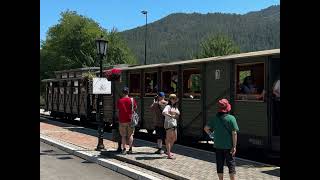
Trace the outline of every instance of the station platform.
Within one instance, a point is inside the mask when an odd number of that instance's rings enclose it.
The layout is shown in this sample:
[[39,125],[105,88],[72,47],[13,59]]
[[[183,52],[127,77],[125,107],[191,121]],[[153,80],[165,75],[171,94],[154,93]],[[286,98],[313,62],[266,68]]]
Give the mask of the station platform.
[[[166,155],[154,154],[156,150],[156,143],[149,142],[144,140],[134,139],[133,154],[124,155],[116,153],[117,143],[112,140],[112,133],[104,133],[104,143],[106,150],[99,152],[107,158],[113,158],[157,173],[163,175],[162,179],[196,179],[207,180],[218,179],[216,169],[215,153],[175,144],[172,152],[174,153],[175,159],[167,159]],[[94,151],[97,145],[97,131],[95,130],[73,125],[51,120],[47,118],[40,117],[40,135],[42,135],[75,145],[87,150]],[[267,179],[273,180],[280,179],[280,167],[269,165],[240,158],[236,158],[236,178],[239,180],[258,180]],[[225,165],[224,172],[224,179],[229,179],[228,169]]]

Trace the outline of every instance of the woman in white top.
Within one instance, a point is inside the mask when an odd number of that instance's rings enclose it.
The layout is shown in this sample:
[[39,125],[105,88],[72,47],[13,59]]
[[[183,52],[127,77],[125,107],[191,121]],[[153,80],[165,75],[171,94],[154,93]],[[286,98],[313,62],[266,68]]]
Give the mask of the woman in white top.
[[173,155],[171,152],[171,150],[175,141],[177,140],[177,120],[180,114],[179,109],[178,111],[177,104],[178,100],[176,95],[174,94],[170,94],[169,97],[169,104],[166,106],[165,107],[162,113],[165,117],[164,127],[166,130],[166,142],[167,154],[169,159],[173,159]]

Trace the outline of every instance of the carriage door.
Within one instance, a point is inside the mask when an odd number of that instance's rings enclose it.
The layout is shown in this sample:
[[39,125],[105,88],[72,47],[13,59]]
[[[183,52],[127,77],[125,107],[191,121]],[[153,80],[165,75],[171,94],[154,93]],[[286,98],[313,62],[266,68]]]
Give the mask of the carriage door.
[[280,99],[276,97],[273,93],[273,89],[277,80],[280,78],[280,58],[278,57],[274,57],[270,59],[270,75],[269,82],[270,86],[269,89],[270,93],[269,98],[269,104],[270,114],[269,116],[270,120],[270,124],[271,142],[272,150],[277,151],[281,150],[280,149]]
[[235,85],[234,83],[235,90],[234,105],[233,112],[237,118],[237,122],[239,126],[240,131],[239,138],[239,143],[242,148],[253,148],[264,149],[268,144],[268,115],[267,111],[268,105],[264,96],[266,85],[266,67],[265,62],[266,58],[262,57],[255,57],[251,58],[245,59],[240,59],[235,62]]
[[203,122],[201,94],[202,90],[201,91],[202,86],[201,81],[201,66],[195,66],[191,66],[183,67],[182,72],[182,91],[183,91],[180,110],[181,114],[181,118],[182,120],[180,126],[181,126],[182,134],[183,138],[186,139],[190,137],[197,140],[203,138]]

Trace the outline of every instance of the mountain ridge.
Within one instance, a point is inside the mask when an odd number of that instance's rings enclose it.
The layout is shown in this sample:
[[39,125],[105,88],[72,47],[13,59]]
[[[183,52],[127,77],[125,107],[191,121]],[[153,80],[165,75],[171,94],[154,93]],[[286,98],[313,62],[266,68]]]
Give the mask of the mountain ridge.
[[[147,64],[167,62],[172,61],[185,60],[193,58],[200,51],[200,42],[206,39],[209,35],[222,34],[226,35],[233,40],[239,45],[241,52],[245,52],[262,50],[280,48],[280,5],[275,5],[258,11],[249,12],[242,15],[233,13],[211,13],[203,14],[195,12],[193,13],[173,13],[152,23],[148,24],[147,39]],[[138,59],[138,63],[144,63],[144,52],[145,26],[141,26],[132,29],[119,32],[126,42],[127,41],[129,47]]]

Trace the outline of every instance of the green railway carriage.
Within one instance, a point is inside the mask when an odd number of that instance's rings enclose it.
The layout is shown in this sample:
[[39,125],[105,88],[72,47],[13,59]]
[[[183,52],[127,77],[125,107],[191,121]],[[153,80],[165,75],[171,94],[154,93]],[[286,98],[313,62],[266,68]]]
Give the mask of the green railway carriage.
[[[115,112],[115,103],[121,92],[122,87],[126,86],[129,87],[130,95],[136,99],[138,104],[138,110],[141,120],[139,128],[146,129],[151,133],[154,128],[154,123],[152,119],[152,113],[149,107],[153,101],[155,95],[160,91],[165,92],[167,96],[171,93],[177,94],[179,98],[179,107],[181,114],[178,124],[178,136],[180,141],[187,141],[191,139],[200,140],[206,137],[203,128],[210,118],[216,114],[216,101],[220,98],[225,98],[229,99],[232,105],[232,113],[236,116],[240,130],[239,137],[239,144],[241,148],[257,147],[274,151],[280,151],[279,119],[275,116],[272,91],[274,83],[280,76],[280,49],[267,50],[223,56],[166,63],[135,66],[125,66],[119,67],[122,71],[120,82],[112,82],[112,95],[104,95],[104,116],[106,121],[112,122]],[[68,104],[68,97],[58,96],[55,93],[60,90],[56,87],[60,85],[58,79],[44,80],[48,83],[46,102],[46,109],[54,113],[61,112],[72,114],[76,113],[78,117],[88,106],[79,109],[79,104],[83,104],[82,100],[77,100],[70,97],[71,102],[69,107],[61,104]],[[253,77],[255,85],[254,92],[249,95],[240,90],[247,76]],[[78,97],[90,96],[90,92],[83,96],[79,89]],[[75,104],[78,105],[78,112],[76,108],[72,108]],[[83,114],[84,118],[90,115]],[[87,113],[91,110],[86,110]]]

